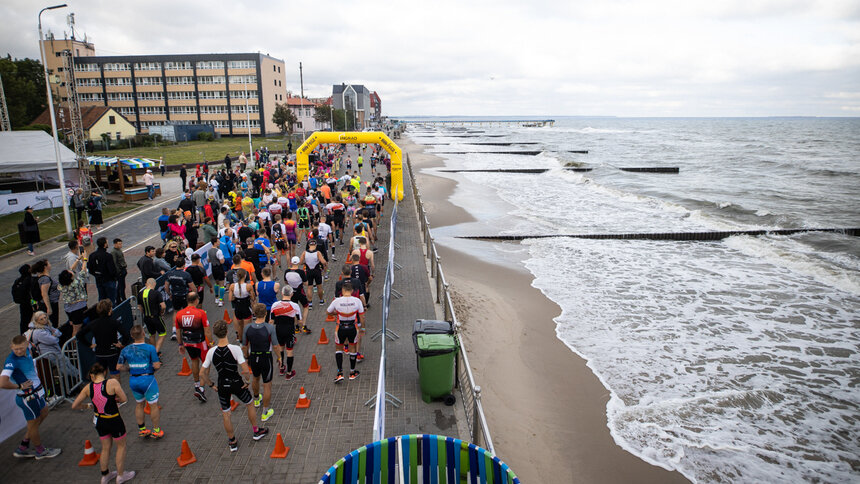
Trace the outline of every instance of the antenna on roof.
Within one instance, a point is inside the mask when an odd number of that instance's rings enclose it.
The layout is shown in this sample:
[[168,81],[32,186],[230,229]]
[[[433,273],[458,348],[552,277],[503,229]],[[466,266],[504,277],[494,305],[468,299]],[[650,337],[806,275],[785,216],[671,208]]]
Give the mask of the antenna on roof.
[[71,39],[75,41],[75,14],[71,13],[67,15],[67,23],[69,26],[71,30]]

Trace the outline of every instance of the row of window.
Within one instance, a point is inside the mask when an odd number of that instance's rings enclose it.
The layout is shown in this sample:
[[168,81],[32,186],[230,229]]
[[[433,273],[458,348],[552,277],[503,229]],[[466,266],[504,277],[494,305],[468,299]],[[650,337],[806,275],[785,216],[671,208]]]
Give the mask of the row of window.
[[103,97],[101,93],[82,93],[78,95],[79,101],[84,102],[103,102]]
[[[165,107],[161,106],[141,106],[139,109],[139,115],[165,115]],[[167,111],[171,114],[197,114],[197,106],[169,106]],[[228,114],[227,106],[200,106],[200,114]],[[121,114],[131,116],[136,116],[135,108],[131,107],[116,107],[115,109]],[[245,105],[235,105],[230,107],[233,114],[246,114]],[[259,106],[251,105],[247,107],[249,113],[259,113]],[[100,97],[97,99],[92,99],[89,101],[101,101]]]
[[[229,61],[227,65],[231,69],[255,69],[257,65],[255,60],[242,60],[240,61]],[[157,62],[133,63],[134,71],[155,70],[161,70],[163,63]],[[193,69],[193,63],[189,61],[169,61],[164,63],[164,69]],[[196,64],[197,69],[218,69],[223,70],[225,65],[223,61],[198,61]],[[104,71],[123,71],[131,69],[131,63],[104,63]],[[76,64],[76,71],[98,71],[100,66],[96,63]]]
[[[225,120],[220,120],[218,121],[207,121],[203,124],[211,124],[216,128],[226,129],[230,128],[230,122]],[[147,128],[153,126],[161,126],[166,124],[166,121],[141,121],[140,124],[141,128]],[[170,121],[170,124],[175,125],[187,125],[200,124],[196,121],[184,120],[180,121]],[[233,121],[233,128],[245,128],[247,123],[244,121]],[[251,128],[259,128],[259,121],[251,120]]]
[[[166,83],[169,85],[194,85],[194,77],[190,76],[166,76]],[[254,75],[245,75],[243,76],[229,76],[229,82],[232,84],[257,84],[257,77]],[[205,85],[214,85],[225,84],[225,76],[198,76],[198,83]],[[131,85],[132,81],[130,77],[122,77],[118,78],[105,78],[104,81],[106,86]],[[137,85],[162,85],[162,77],[136,77],[135,81]],[[76,78],[77,86],[84,86],[97,87],[101,86],[101,78]]]

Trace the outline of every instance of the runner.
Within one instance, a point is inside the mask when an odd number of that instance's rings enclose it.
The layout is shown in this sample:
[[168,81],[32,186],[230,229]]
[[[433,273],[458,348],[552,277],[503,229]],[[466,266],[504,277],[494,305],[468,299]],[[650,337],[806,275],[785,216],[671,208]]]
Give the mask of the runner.
[[[307,275],[304,269],[298,268],[301,261],[300,257],[294,256],[291,260],[291,266],[285,271],[284,276],[285,281],[293,290],[292,301],[300,304],[303,309],[302,319],[303,325],[301,329],[306,333],[310,333],[311,331],[306,324],[309,307],[309,301],[305,291],[305,282],[307,282]],[[300,333],[300,329],[297,325],[295,329],[295,334]]]
[[166,292],[171,298],[172,304],[174,311],[178,311],[186,307],[188,303],[187,300],[188,295],[196,290],[192,277],[189,273],[183,270],[185,265],[183,257],[178,257],[173,261],[173,268],[165,274],[166,278],[164,287]]
[[[261,420],[265,422],[274,415],[274,410],[270,408],[272,379],[274,372],[272,354],[273,348],[280,352],[280,347],[274,326],[267,322],[268,311],[263,303],[254,303],[253,308],[255,320],[252,324],[245,326],[242,338],[242,343],[249,356],[249,365],[253,373],[252,382],[252,393],[255,397],[254,406],[258,408],[262,402]],[[260,396],[260,381],[261,377],[263,382],[263,392]]]
[[342,296],[334,299],[327,309],[328,314],[337,314],[337,320],[335,338],[335,354],[338,371],[334,383],[339,383],[343,381],[343,352],[349,353],[350,362],[350,372],[349,379],[353,380],[357,378],[360,372],[355,369],[357,358],[357,350],[350,352],[349,344],[357,344],[358,332],[364,321],[364,307],[360,299],[352,296],[353,290],[352,285],[342,285]]
[[[130,372],[129,383],[136,402],[135,415],[139,430],[139,437],[150,437],[156,439],[163,438],[164,432],[160,429],[159,388],[154,373],[161,368],[162,364],[154,346],[145,343],[143,327],[135,325],[130,331],[134,343],[124,348],[121,352],[118,363],[122,370]],[[151,416],[153,427],[151,431],[145,427],[145,409],[147,402],[150,406]]]
[[191,265],[186,268],[186,272],[191,276],[195,290],[199,297],[201,306],[203,305],[205,292],[204,291],[204,284],[208,285],[210,293],[214,293],[212,281],[210,281],[202,264],[200,255],[195,253],[191,257]]
[[220,248],[221,244],[218,238],[214,237],[209,241],[212,245],[208,252],[208,258],[212,273],[212,278],[215,282],[214,290],[216,303],[218,307],[223,307],[223,298],[225,290],[225,273],[224,266],[225,260],[223,252]]
[[[89,374],[91,382],[83,388],[76,398],[72,405],[73,409],[81,408],[84,398],[91,398],[91,402],[86,407],[94,410],[94,424],[101,441],[101,452],[99,461],[102,476],[101,483],[106,484],[115,478],[119,484],[134,479],[135,471],[124,471],[126,452],[126,431],[124,423],[118,409],[119,404],[126,402],[127,398],[119,382],[114,379],[106,379],[106,370],[100,363],[95,363],[90,369]],[[111,448],[115,441],[117,446],[115,461],[117,471],[109,472],[109,464]]]
[[[259,440],[270,432],[267,428],[257,426],[255,409],[252,403],[253,398],[248,388],[248,384],[240,374],[239,370],[240,366],[242,373],[251,374],[250,370],[239,346],[229,344],[227,337],[227,322],[220,320],[214,324],[214,333],[217,340],[217,346],[208,353],[204,362],[202,375],[205,383],[215,390],[218,394],[221,407],[224,427],[228,437],[228,445],[232,453],[238,450],[238,442],[234,434],[231,418],[230,402],[234,394],[239,401],[246,405],[247,415],[252,427],[254,441]],[[209,368],[214,365],[218,373],[218,385],[213,384],[209,376]]]
[[[0,388],[18,391],[15,399],[16,403],[23,413],[26,421],[26,434],[18,447],[13,452],[13,456],[19,458],[28,458],[33,457],[37,460],[55,457],[61,453],[61,449],[43,447],[40,436],[39,427],[49,413],[49,409],[45,400],[45,392],[35,367],[34,362],[29,350],[29,346],[26,336],[18,334],[11,339],[11,352],[6,359],[3,370],[0,374]],[[29,449],[31,441],[35,447],[33,451]]]
[[[336,237],[339,241],[340,245],[343,245],[343,239],[345,223],[344,222],[346,208],[340,195],[335,197],[335,201],[326,205],[327,213],[331,215]],[[333,243],[331,247],[335,247]]]
[[277,301],[280,284],[277,282],[272,281],[272,269],[269,267],[265,267],[262,271],[263,280],[257,283],[257,291],[259,302],[265,305],[267,310],[267,313],[265,319],[268,323],[270,319],[270,312],[273,304]]
[[207,342],[211,337],[207,315],[205,311],[197,307],[198,297],[195,292],[190,292],[187,297],[188,306],[181,310],[176,312],[175,318],[180,354],[187,354],[191,362],[192,375],[194,384],[194,396],[204,403],[207,401],[204,388],[200,384],[200,369],[201,361],[205,359],[208,348]]
[[236,282],[230,284],[228,289],[229,299],[233,307],[236,323],[237,339],[241,338],[245,324],[250,322],[252,316],[251,307],[251,303],[256,300],[256,294],[253,282],[248,282],[249,274],[247,270],[243,269],[239,269],[235,271],[236,275]]
[[[292,368],[294,359],[293,352],[295,337],[296,319],[301,319],[302,315],[302,308],[296,303],[291,301],[293,294],[293,290],[288,284],[280,290],[281,300],[274,303],[271,309],[271,314],[275,326],[277,339],[280,344],[279,360],[279,372],[286,380],[290,380],[297,374]],[[284,353],[286,350],[286,364],[284,364]]]
[[308,247],[306,251],[301,254],[300,262],[306,268],[308,289],[310,298],[308,305],[308,309],[313,309],[313,287],[315,285],[321,308],[325,303],[323,285],[323,272],[327,265],[327,261],[320,251],[317,250],[317,242],[314,238],[308,241]]
[[[110,378],[118,378],[119,372],[116,367],[120,351],[123,346],[116,335],[121,334],[124,341],[129,341],[128,331],[115,318],[111,317],[113,305],[111,299],[102,299],[95,306],[98,318],[94,319],[84,326],[76,335],[79,344],[90,346],[94,351],[97,361],[110,371]],[[86,337],[91,334],[91,338]]]
[[150,344],[156,348],[156,352],[159,354],[164,341],[166,337],[166,328],[162,316],[166,310],[166,304],[163,300],[160,292],[155,289],[156,281],[154,278],[147,278],[145,287],[137,294],[140,309],[143,314],[144,323],[150,335]]
[[300,200],[297,212],[298,222],[297,229],[298,227],[298,242],[302,242],[306,238],[308,230],[310,229],[311,219],[310,211],[308,202],[305,200]]
[[297,237],[296,230],[297,224],[295,220],[293,220],[293,212],[286,212],[286,220],[282,221],[285,228],[286,239],[289,247],[289,257],[293,257],[295,254],[295,249],[297,241]]

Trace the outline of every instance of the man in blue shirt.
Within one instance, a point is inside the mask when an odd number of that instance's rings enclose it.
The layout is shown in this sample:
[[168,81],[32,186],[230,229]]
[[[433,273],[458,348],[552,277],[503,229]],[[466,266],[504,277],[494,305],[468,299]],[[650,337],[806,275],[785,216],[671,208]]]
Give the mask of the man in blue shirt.
[[[123,370],[128,370],[130,374],[129,383],[134,397],[136,401],[135,414],[139,429],[139,437],[150,437],[156,439],[162,438],[165,434],[160,428],[160,412],[158,403],[159,389],[154,374],[161,366],[155,346],[145,343],[145,334],[142,326],[136,325],[129,331],[135,343],[124,348],[119,355],[118,366]],[[146,428],[145,421],[145,407],[148,402],[150,406],[151,416],[153,427],[151,431]]]
[[[45,399],[45,391],[37,374],[33,360],[30,354],[26,337],[22,335],[16,335],[12,340],[11,346],[12,352],[6,359],[3,370],[0,374],[0,388],[6,389],[17,390],[16,403],[23,411],[27,424],[27,432],[19,447],[13,452],[13,456],[20,458],[34,457],[38,460],[55,457],[61,453],[61,448],[47,448],[41,445],[39,427],[49,413]],[[32,452],[29,447],[31,440],[36,449]]]
[[236,252],[235,245],[232,238],[233,236],[233,232],[231,228],[226,228],[224,234],[220,239],[221,248],[224,259],[224,268],[225,272],[231,268],[233,263],[233,257]]

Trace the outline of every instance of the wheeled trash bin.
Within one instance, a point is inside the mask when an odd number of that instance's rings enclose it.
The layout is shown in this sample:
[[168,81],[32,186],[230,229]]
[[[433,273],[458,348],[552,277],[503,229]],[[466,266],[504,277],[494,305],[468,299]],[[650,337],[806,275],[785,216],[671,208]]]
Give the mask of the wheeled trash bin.
[[450,323],[442,321],[428,321],[420,320],[415,323],[413,338],[416,353],[419,376],[419,382],[423,400],[428,403],[432,400],[442,398],[447,405],[453,405],[455,399],[453,392],[456,381],[457,352],[459,348],[457,337],[453,333]]

